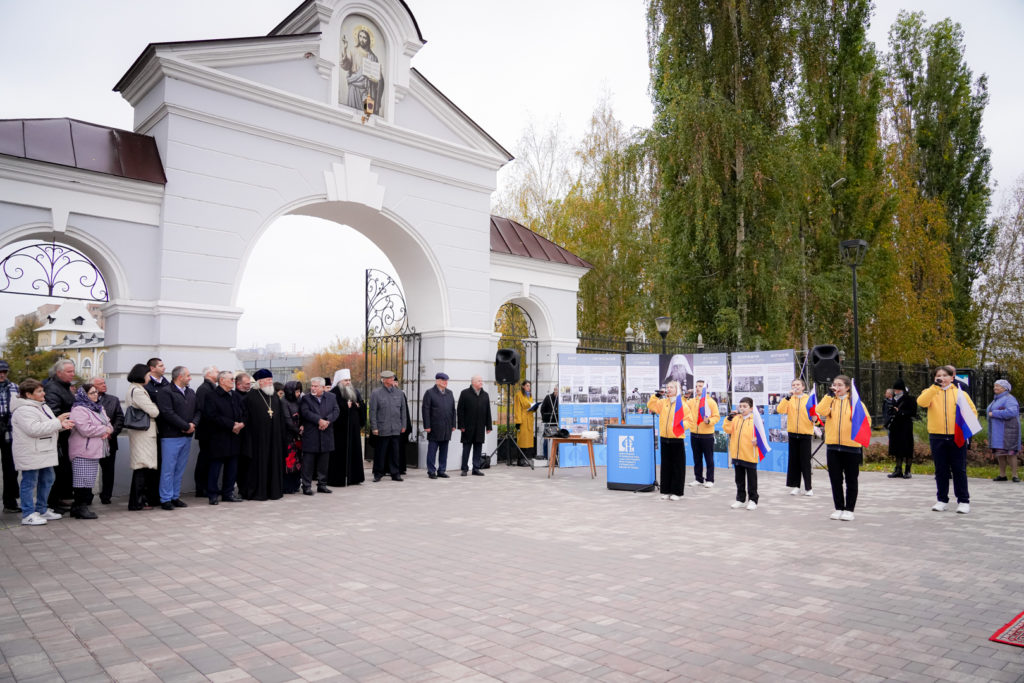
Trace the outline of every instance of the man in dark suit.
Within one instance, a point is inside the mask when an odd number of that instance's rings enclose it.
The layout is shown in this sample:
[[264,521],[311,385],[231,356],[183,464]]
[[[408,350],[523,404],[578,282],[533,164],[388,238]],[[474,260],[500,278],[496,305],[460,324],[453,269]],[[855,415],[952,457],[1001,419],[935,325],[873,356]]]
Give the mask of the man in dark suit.
[[[422,415],[423,425],[428,441],[427,464],[429,479],[448,478],[446,473],[448,449],[452,435],[457,423],[455,404],[452,392],[447,389],[449,376],[441,371],[435,374],[435,385],[425,392],[422,403]],[[438,460],[435,468],[435,453]]]
[[333,423],[338,419],[340,412],[337,402],[333,394],[324,391],[325,381],[320,377],[312,377],[311,382],[310,393],[302,396],[299,401],[300,419],[302,430],[302,464],[300,472],[302,481],[302,492],[306,495],[313,495],[312,480],[315,474],[318,484],[317,493],[332,493],[326,483],[330,455],[334,447],[334,438]]
[[[75,363],[67,359],[57,360],[50,375],[43,383],[46,394],[45,402],[57,417],[68,415],[74,402],[74,393],[71,388],[75,375]],[[49,495],[49,507],[59,514],[67,513],[69,509],[64,505],[62,501],[73,497],[71,464],[68,450],[71,430],[64,430],[58,434],[58,464],[54,469],[55,480]]]
[[163,459],[161,465],[159,492],[162,510],[172,510],[176,507],[187,507],[186,503],[180,499],[180,490],[184,471],[188,461],[192,439],[199,420],[195,393],[189,386],[191,376],[187,367],[179,366],[172,369],[172,381],[169,386],[157,391],[157,405],[160,411],[157,421],[159,441]]
[[462,453],[461,476],[467,476],[469,455],[471,447],[473,452],[473,465],[472,474],[476,476],[485,476],[481,469],[483,444],[486,437],[492,430],[492,421],[489,396],[483,389],[483,377],[475,374],[471,380],[471,386],[461,392],[457,407],[457,424],[461,433]]
[[[208,434],[202,420],[197,427],[195,437],[199,447],[194,470],[195,494],[197,498],[206,496],[211,450],[208,445]],[[207,396],[217,388],[218,384],[219,371],[216,366],[207,366],[203,372],[203,382],[196,390],[197,409],[202,415],[204,412],[204,404]]]
[[99,462],[102,474],[102,486],[100,496],[101,503],[107,505],[111,503],[111,499],[113,487],[116,455],[118,448],[117,439],[122,430],[124,422],[124,416],[120,401],[117,396],[108,395],[106,381],[103,376],[97,376],[92,379],[92,383],[98,392],[98,401],[111,423],[113,431],[108,438],[108,455],[102,458]]

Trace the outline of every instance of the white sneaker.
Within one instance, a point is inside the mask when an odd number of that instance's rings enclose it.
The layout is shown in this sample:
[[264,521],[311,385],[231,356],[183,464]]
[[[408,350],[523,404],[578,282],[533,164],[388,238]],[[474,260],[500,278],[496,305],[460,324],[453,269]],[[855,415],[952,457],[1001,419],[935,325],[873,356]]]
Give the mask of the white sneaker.
[[713,488],[714,486],[714,482],[709,481],[705,481],[703,485],[705,489],[706,488]]
[[789,494],[795,496],[799,494],[801,490],[800,488],[792,488]]
[[970,509],[969,503],[959,503],[957,507],[956,512],[960,514],[965,514],[969,513]]
[[663,500],[668,500],[670,496],[667,494],[663,494],[659,497]]
[[842,521],[852,521],[856,518],[852,511],[843,511],[841,514],[839,519]]
[[730,505],[731,509],[740,509],[744,507],[745,507],[745,503],[740,501],[735,501]]
[[808,489],[808,490],[804,492],[804,495],[810,497],[811,497],[814,495],[812,489]]
[[933,511],[940,512],[948,510],[948,504],[943,502],[939,501],[930,509]]
[[746,506],[746,510],[752,511],[757,509],[757,505],[758,504],[753,501],[749,501]]
[[689,483],[688,486],[693,487],[695,487],[701,485],[701,484],[702,483],[695,480]]
[[840,520],[842,516],[843,512],[844,511],[836,510],[830,515],[830,519],[833,520]]
[[47,524],[47,520],[42,517],[39,513],[34,512],[29,515],[23,518],[21,522],[22,525],[43,525]]
[[673,494],[674,495],[669,496],[669,500],[674,501],[676,501],[680,500],[680,496]]
[[63,515],[55,512],[51,508],[47,508],[45,512],[40,515],[43,519],[50,521],[62,519]]

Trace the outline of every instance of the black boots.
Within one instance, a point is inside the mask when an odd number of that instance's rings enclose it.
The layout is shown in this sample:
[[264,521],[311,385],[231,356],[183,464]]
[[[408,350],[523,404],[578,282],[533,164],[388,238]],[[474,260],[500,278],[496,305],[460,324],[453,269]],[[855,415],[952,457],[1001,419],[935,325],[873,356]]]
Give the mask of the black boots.
[[904,479],[908,479],[912,477],[911,472],[912,460],[911,456],[905,459],[906,461],[903,477]]
[[902,469],[902,458],[897,457],[894,471],[887,476],[887,478],[903,478]]
[[93,498],[93,494],[91,488],[77,487],[74,490],[74,501],[70,511],[72,517],[78,519],[97,519],[97,515],[88,507],[92,504]]
[[146,469],[137,469],[132,471],[132,477],[129,494],[128,510],[137,511],[145,509],[146,505]]

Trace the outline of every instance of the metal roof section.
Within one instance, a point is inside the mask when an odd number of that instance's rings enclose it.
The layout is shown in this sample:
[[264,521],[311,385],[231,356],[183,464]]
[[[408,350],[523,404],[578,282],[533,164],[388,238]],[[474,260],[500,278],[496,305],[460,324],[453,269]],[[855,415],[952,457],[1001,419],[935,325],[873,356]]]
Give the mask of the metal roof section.
[[592,269],[593,265],[515,221],[498,216],[492,215],[490,219],[490,252],[495,253],[502,253],[588,269]]

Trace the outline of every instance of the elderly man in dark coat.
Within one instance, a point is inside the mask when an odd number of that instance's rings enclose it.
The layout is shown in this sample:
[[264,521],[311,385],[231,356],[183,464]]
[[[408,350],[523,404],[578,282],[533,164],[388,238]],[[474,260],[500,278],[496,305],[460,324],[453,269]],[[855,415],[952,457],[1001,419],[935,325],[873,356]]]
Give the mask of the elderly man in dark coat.
[[[207,496],[207,483],[209,467],[209,449],[206,443],[206,425],[201,421],[196,430],[195,438],[199,446],[199,450],[194,467],[195,494],[197,498]],[[214,366],[207,366],[203,371],[203,383],[195,390],[197,407],[201,414],[204,412],[204,403],[207,396],[217,388],[220,371]]]
[[334,423],[334,450],[330,458],[328,470],[328,485],[333,486],[360,485],[365,479],[361,441],[361,431],[366,423],[366,404],[358,389],[352,384],[350,369],[341,369],[336,372],[330,393],[334,395],[339,407],[339,417]]
[[890,474],[888,478],[911,478],[911,471],[914,449],[913,421],[917,418],[918,412],[916,397],[908,392],[905,382],[901,379],[897,379],[892,387],[893,395],[885,419],[889,434],[889,454],[893,456],[896,462],[894,471]]
[[473,467],[472,474],[476,476],[485,476],[480,469],[482,462],[482,449],[485,438],[492,430],[492,420],[489,395],[483,389],[483,379],[479,374],[471,378],[471,386],[461,392],[457,406],[457,424],[461,434],[462,452],[461,475],[467,477],[469,455],[471,447],[473,452]]
[[315,471],[318,484],[317,493],[332,493],[327,484],[327,473],[330,454],[334,447],[334,435],[332,424],[339,416],[339,408],[333,394],[324,391],[325,381],[320,377],[313,377],[311,381],[311,392],[301,397],[299,402],[303,447],[301,472],[302,488],[304,495],[313,495],[312,480]]
[[379,482],[385,473],[389,473],[393,481],[403,481],[399,459],[401,436],[406,433],[409,418],[406,398],[404,392],[397,386],[395,374],[391,371],[382,371],[380,375],[382,385],[371,393],[369,413],[371,432],[376,438],[374,449],[373,476],[374,482]]
[[[57,417],[68,415],[74,402],[74,393],[71,388],[75,375],[75,363],[65,358],[55,363],[48,378],[43,383],[46,392],[45,403]],[[58,464],[54,469],[55,481],[50,491],[48,506],[58,513],[64,514],[69,510],[62,501],[73,497],[71,462],[69,458],[68,446],[71,430],[64,430],[58,434]]]
[[[428,443],[427,459],[428,477],[432,479],[449,477],[446,473],[448,449],[457,418],[454,398],[452,392],[447,389],[449,377],[444,371],[435,374],[435,385],[425,392],[422,403],[422,418],[424,430],[427,435]],[[438,459],[435,468],[435,454]]]
[[[204,425],[204,448],[207,452],[208,464],[207,481],[203,484],[211,505],[217,505],[220,497],[226,502],[242,502],[234,493],[236,481],[238,460],[241,448],[242,433],[245,427],[242,407],[231,393],[234,385],[233,376],[230,371],[223,371],[217,374],[217,384],[214,389],[206,392],[201,410],[200,424]],[[223,468],[223,483],[217,481]]]
[[268,369],[259,369],[252,375],[258,386],[246,393],[245,402],[247,420],[243,441],[247,447],[246,453],[248,457],[247,478],[245,482],[245,497],[259,501],[280,499],[282,495],[286,437],[285,414],[279,398],[273,388],[273,375]]

